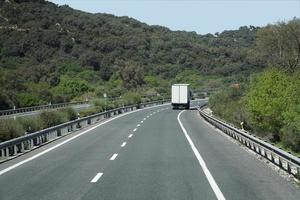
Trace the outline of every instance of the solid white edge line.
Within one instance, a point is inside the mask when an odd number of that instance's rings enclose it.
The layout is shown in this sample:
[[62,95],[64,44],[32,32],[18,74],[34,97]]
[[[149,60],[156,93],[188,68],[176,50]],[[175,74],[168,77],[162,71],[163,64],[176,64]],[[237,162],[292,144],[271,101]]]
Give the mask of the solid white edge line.
[[131,138],[133,135],[133,134],[131,134],[127,136],[129,137],[127,138]]
[[113,156],[109,159],[111,160],[115,160],[115,158],[119,155],[117,154],[113,154]]
[[94,183],[95,183],[100,179],[103,174],[104,173],[97,173],[95,177],[89,182]]
[[88,132],[114,120],[127,115],[137,112],[153,108],[163,106],[169,105],[167,104],[161,104],[163,105],[159,105],[141,109],[128,112],[129,113],[124,113],[99,124],[80,133],[64,141],[41,152],[15,164],[0,171],[0,176],[15,168],[39,157],[67,143]]
[[121,147],[123,147],[128,143],[125,142],[124,141],[121,145]]
[[177,119],[183,132],[191,147],[202,169],[210,185],[216,196],[218,200],[225,200],[225,198],[223,194],[218,186],[210,172],[207,167],[205,162],[197,149],[194,144],[183,125],[181,121],[180,122],[180,117],[184,110],[178,114]]

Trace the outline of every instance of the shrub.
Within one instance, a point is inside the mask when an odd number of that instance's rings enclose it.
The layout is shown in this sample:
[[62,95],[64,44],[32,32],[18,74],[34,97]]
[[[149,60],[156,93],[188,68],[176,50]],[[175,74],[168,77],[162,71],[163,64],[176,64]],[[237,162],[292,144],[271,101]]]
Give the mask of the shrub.
[[125,100],[126,101],[127,101],[129,105],[136,104],[142,103],[141,102],[141,97],[138,93],[132,92],[128,92],[126,93],[125,93],[123,97]]
[[61,113],[59,113],[56,111],[44,111],[40,113],[39,116],[42,122],[43,126],[43,128],[46,128],[57,125],[64,122],[63,118]]
[[11,119],[3,119],[5,120],[0,120],[0,142],[1,142],[17,137],[24,135],[25,131],[21,125],[15,121]]
[[61,110],[59,111],[62,112],[64,114],[65,114],[67,122],[68,121],[77,119],[78,115],[77,113],[73,108],[69,107]]
[[21,93],[17,95],[17,99],[19,107],[25,107],[38,105],[42,103],[45,103],[40,101],[39,97],[32,94],[26,93]]
[[297,124],[293,123],[286,125],[281,129],[281,139],[284,146],[287,147],[296,152],[300,152],[300,133]]
[[98,99],[96,100],[95,100],[92,102],[95,110],[97,112],[101,112],[105,110],[105,109],[108,110],[108,104],[109,104],[108,99],[106,103],[105,100]]
[[26,132],[31,133],[35,132],[42,129],[43,128],[43,124],[40,118],[38,117],[22,117],[24,118],[20,118],[17,120],[17,124],[18,122],[23,128]]

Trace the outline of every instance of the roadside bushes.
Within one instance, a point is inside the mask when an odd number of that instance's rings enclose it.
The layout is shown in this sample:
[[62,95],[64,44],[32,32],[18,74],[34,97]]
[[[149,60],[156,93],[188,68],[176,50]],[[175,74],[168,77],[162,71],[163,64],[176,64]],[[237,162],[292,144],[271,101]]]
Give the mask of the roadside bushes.
[[282,142],[285,147],[289,147],[294,151],[300,152],[300,104],[293,106],[288,110],[289,111],[284,112],[283,116],[284,118],[284,123],[285,125],[281,128],[280,132],[281,134],[281,138]]
[[31,133],[35,132],[39,130],[43,129],[43,124],[41,118],[37,116],[33,116],[35,117],[27,117],[16,119],[18,120],[14,123],[18,123],[19,124],[23,127],[24,131],[24,132]]
[[129,106],[130,105],[137,104],[141,103],[141,99],[142,100],[140,95],[138,93],[132,92],[128,92],[124,94],[123,97]]
[[10,119],[1,119],[0,122],[0,142],[1,142],[14,138],[25,135],[25,133],[28,134],[53,126],[72,120],[77,119],[77,113],[74,109],[70,108],[64,108],[66,109],[62,109],[55,111],[42,111],[39,115],[31,117],[23,117],[16,119],[18,120]]
[[0,142],[11,139],[17,137],[22,136],[24,133],[25,132],[24,129],[21,124],[17,123],[12,119],[8,119],[4,120],[0,120]]
[[252,76],[249,87],[245,91],[238,92],[233,88],[227,89],[210,97],[209,104],[214,113],[222,118],[239,126],[238,122],[243,121],[246,129],[273,142],[277,143],[288,149],[296,152],[300,152],[300,81],[300,72],[299,70],[292,74],[287,73],[283,70],[274,68],[270,68],[255,76]]
[[50,127],[64,122],[62,114],[58,112],[54,111],[44,111],[40,113],[39,116],[42,122],[44,128]]
[[67,121],[69,121],[74,120],[78,118],[77,113],[73,108],[67,107],[69,108],[62,109],[62,113],[66,114],[65,115],[64,117],[65,117]]

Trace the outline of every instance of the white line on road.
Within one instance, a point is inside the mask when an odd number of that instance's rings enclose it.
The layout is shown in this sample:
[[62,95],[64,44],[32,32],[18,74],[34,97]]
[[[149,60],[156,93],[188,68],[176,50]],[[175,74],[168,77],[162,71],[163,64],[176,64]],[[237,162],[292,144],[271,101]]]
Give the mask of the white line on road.
[[32,156],[15,164],[0,171],[0,176],[15,168],[33,160],[55,149],[77,138],[85,134],[90,131],[95,129],[116,119],[120,118],[133,113],[149,109],[156,107],[164,106],[166,105],[158,105],[156,106],[150,107],[142,109],[136,110],[126,113],[120,115],[110,119],[86,130],[80,133],[53,146],[43,151]]
[[132,134],[131,134],[127,137],[130,138],[134,135]]
[[95,177],[89,182],[94,183],[95,183],[100,179],[103,174],[104,173],[97,173]]
[[113,156],[109,159],[111,160],[115,160],[115,158],[119,155],[117,154],[113,154]]
[[141,126],[139,125],[141,124],[137,124],[137,127]]
[[143,120],[139,123],[143,123],[144,121]]
[[146,120],[146,118],[142,119],[145,120]]
[[121,147],[123,147],[128,143],[125,142],[124,141],[121,145]]
[[225,198],[222,193],[214,179],[207,167],[205,162],[197,149],[194,144],[183,125],[181,121],[180,120],[180,115],[185,111],[183,110],[178,114],[177,119],[185,136],[189,143],[200,165],[208,181],[216,196],[218,200],[225,200]]
[[137,131],[137,128],[136,128],[132,130],[134,131],[133,132]]

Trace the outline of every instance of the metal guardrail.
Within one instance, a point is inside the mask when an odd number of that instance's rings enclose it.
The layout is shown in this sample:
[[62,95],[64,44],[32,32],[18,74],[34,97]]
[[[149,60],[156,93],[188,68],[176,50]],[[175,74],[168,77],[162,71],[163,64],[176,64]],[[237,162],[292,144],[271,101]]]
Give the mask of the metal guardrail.
[[299,158],[288,153],[270,144],[259,139],[245,131],[240,130],[232,125],[218,119],[207,114],[203,111],[203,107],[206,105],[202,105],[198,110],[201,116],[207,121],[225,133],[250,149],[256,153],[260,155],[282,169],[283,170],[292,175],[297,179],[300,180],[300,160]]
[[48,105],[44,105],[28,107],[18,108],[16,109],[0,110],[0,116],[5,116],[20,113],[30,112],[39,110],[50,109],[60,108],[67,107],[73,105],[79,105],[86,104],[89,102],[87,101],[82,101],[84,102],[79,102],[63,103]]
[[166,100],[164,101],[157,101],[128,106],[118,108],[99,113],[95,114],[68,122],[52,127],[42,130],[26,135],[13,139],[0,143],[0,163],[7,160],[11,159],[22,154],[32,150],[47,143],[62,137],[75,131],[88,126],[96,123],[110,117],[127,112],[146,107],[163,104],[170,100]]

